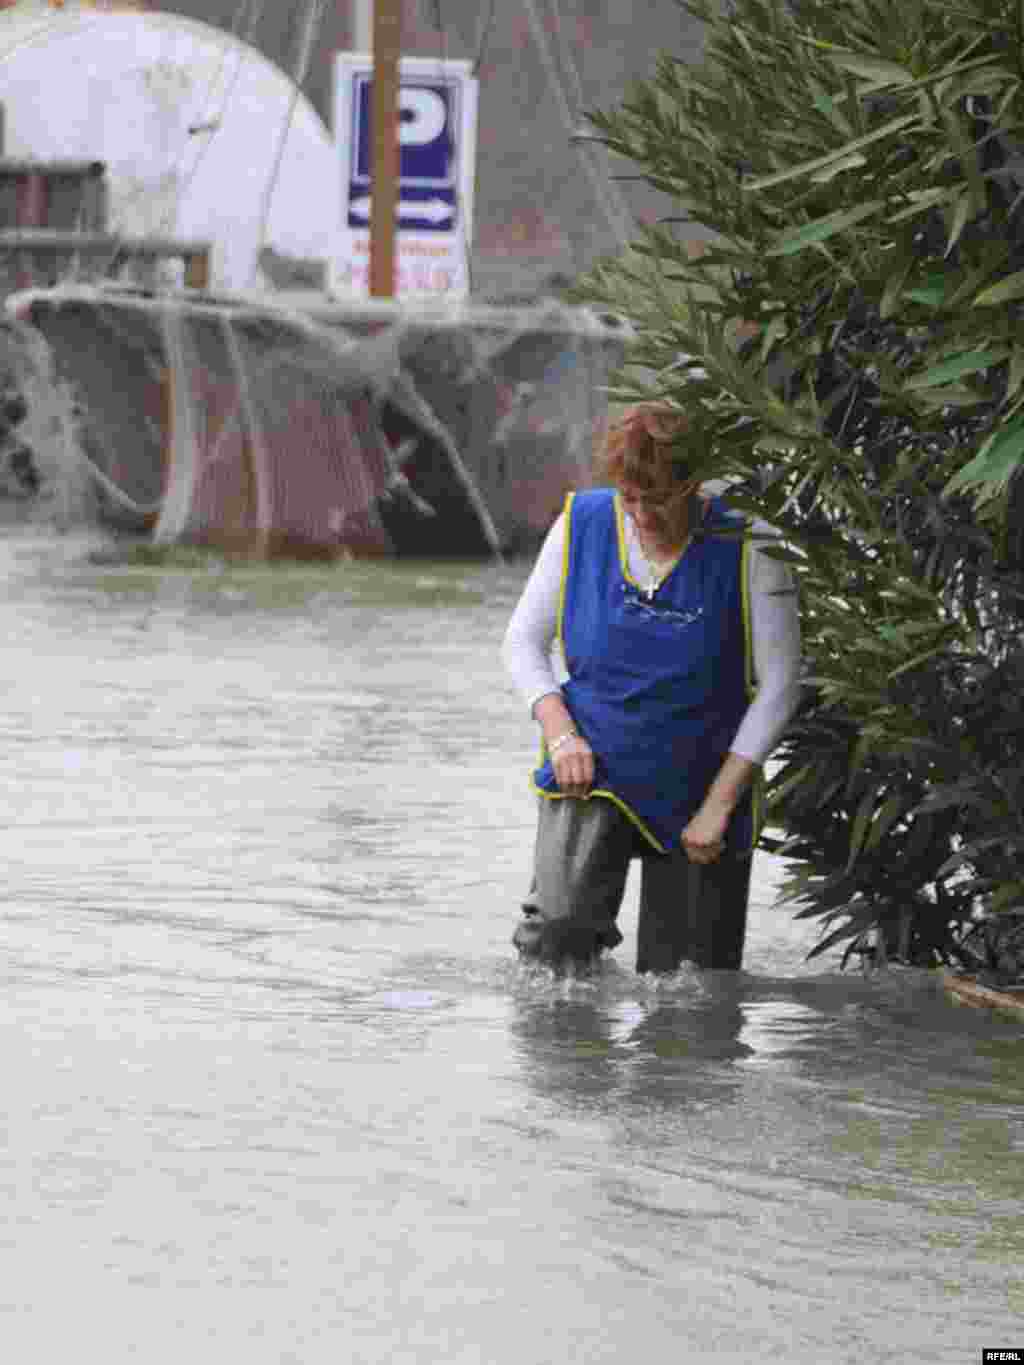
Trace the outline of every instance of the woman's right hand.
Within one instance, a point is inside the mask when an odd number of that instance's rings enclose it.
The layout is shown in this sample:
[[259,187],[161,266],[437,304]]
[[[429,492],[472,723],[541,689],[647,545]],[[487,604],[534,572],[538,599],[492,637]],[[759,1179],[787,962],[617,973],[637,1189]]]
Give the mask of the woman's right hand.
[[580,736],[576,736],[562,744],[551,758],[553,771],[560,790],[565,796],[584,797],[589,791],[594,779],[594,755],[587,741]]
[[536,701],[533,708],[534,716],[541,726],[546,745],[555,747],[549,754],[555,778],[561,793],[567,796],[583,797],[588,793],[594,779],[594,755],[588,743],[576,730],[574,719],[566,707],[560,691],[547,694]]

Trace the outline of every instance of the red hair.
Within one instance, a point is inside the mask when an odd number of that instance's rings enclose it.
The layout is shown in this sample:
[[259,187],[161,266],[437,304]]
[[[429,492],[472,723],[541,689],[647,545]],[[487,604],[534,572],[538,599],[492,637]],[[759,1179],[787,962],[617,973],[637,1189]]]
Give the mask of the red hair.
[[684,412],[662,403],[643,403],[629,409],[610,426],[598,459],[599,478],[620,489],[627,486],[638,489],[663,505],[661,514],[668,536],[685,536],[691,525],[691,501],[701,482],[692,476],[684,444],[692,426]]
[[686,467],[678,445],[690,430],[690,424],[686,414],[665,404],[645,403],[631,408],[611,424],[599,457],[600,473],[607,482],[617,486],[628,484],[647,491],[662,492],[667,496],[693,492],[696,486]]

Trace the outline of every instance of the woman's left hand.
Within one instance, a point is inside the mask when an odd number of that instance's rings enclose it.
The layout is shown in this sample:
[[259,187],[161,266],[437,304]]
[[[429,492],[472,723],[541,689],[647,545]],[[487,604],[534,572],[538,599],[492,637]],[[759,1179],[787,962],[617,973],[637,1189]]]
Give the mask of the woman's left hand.
[[681,837],[681,844],[691,862],[707,864],[717,861],[724,850],[726,833],[731,812],[728,808],[705,802],[683,831]]

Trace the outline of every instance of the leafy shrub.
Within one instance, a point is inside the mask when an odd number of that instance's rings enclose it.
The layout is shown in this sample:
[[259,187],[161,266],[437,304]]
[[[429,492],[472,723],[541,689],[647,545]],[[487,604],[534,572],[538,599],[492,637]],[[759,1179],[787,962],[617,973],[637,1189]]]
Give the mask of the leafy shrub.
[[773,821],[785,837],[768,843],[791,860],[790,897],[823,925],[817,952],[838,946],[918,963],[971,959],[964,942],[977,915],[1024,907],[1024,645],[1024,489],[1019,472],[1024,456],[1024,14],[1016,0],[736,0],[724,11],[710,0],[681,5],[705,24],[704,56],[693,66],[666,54],[618,110],[590,114],[597,138],[679,206],[668,219],[640,230],[629,251],[594,268],[576,295],[630,317],[638,338],[613,397],[668,399],[693,414],[702,473],[734,481],[733,500],[782,528],[802,587],[807,698],[780,751],[781,766],[772,783]]

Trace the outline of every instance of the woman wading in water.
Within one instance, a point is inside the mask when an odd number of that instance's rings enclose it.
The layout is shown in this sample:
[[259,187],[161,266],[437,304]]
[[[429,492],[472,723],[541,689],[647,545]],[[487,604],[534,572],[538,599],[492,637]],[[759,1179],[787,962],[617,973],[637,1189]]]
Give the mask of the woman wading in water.
[[[685,415],[661,405],[643,405],[628,412],[610,431],[601,461],[608,486],[572,494],[545,542],[505,635],[503,661],[542,731],[542,762],[533,779],[540,797],[533,883],[513,940],[522,956],[558,967],[586,965],[623,940],[616,924],[631,858],[643,859],[636,969],[669,973],[685,959],[707,969],[741,966],[753,846],[758,835],[760,767],[780,738],[798,702],[800,634],[794,582],[789,569],[760,550],[772,529],[730,513],[718,498],[704,496],[696,480]],[[557,638],[568,676],[560,685],[549,656]]]

